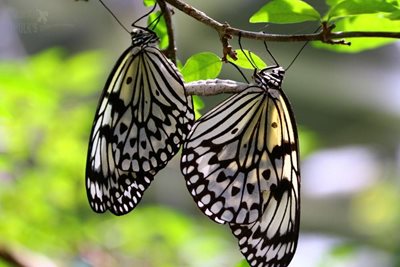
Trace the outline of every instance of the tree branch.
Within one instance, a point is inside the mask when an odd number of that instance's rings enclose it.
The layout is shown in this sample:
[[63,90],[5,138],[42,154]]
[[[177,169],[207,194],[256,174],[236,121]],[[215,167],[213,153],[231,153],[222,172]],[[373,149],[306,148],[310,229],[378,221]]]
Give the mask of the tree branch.
[[158,5],[159,4],[160,8],[165,20],[166,24],[167,31],[168,37],[168,47],[163,51],[166,56],[175,64],[176,64],[176,49],[175,42],[174,33],[172,25],[172,12],[170,8],[166,5],[164,0],[157,0]]
[[186,92],[190,95],[207,96],[225,93],[237,93],[242,91],[252,84],[243,83],[230,80],[213,79],[211,80],[202,80],[186,83],[185,82],[185,86]]
[[[324,27],[321,30],[315,33],[305,34],[271,34],[259,32],[248,31],[232,27],[227,24],[221,23],[208,16],[203,12],[179,0],[163,0],[166,2],[202,23],[212,28],[218,32],[219,36],[239,36],[239,33],[243,39],[244,38],[267,41],[286,42],[309,41],[319,41],[332,44],[350,44],[342,40],[336,40],[339,39],[348,38],[369,37],[400,38],[400,32],[386,32],[382,31],[366,32],[361,31],[339,32],[332,32],[333,27],[327,27],[325,23]],[[223,42],[224,50],[227,49],[227,42]]]

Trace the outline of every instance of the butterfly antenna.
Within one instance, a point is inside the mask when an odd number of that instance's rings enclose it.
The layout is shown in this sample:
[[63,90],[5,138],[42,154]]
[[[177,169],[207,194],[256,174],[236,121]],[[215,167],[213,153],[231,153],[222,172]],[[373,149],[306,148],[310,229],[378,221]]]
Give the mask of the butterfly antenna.
[[279,66],[279,64],[275,58],[272,54],[268,47],[267,43],[265,42],[267,41],[264,41],[264,45],[266,50],[274,62],[276,66]]
[[[292,61],[288,66],[286,69],[286,71],[289,70],[289,69],[293,64],[300,54],[310,41],[306,41],[296,55]],[[313,32],[315,33],[321,29],[321,26],[320,26]]]
[[258,67],[254,60],[252,55],[254,54],[250,51],[247,52],[249,52],[249,56],[251,60],[252,64],[252,66],[256,69],[258,69]]
[[133,28],[134,27],[141,28],[141,27],[136,26],[136,22],[137,23],[144,18],[150,15],[156,8],[157,4],[155,4],[150,11],[136,20],[132,23]]
[[154,31],[154,30],[158,24],[161,20],[162,15],[163,17],[163,12],[161,11],[159,15],[150,23],[148,25],[149,28],[151,25],[151,30]]
[[130,33],[130,32],[122,23],[111,10],[102,0],[99,0],[99,1],[103,6],[112,16],[120,25],[126,32]]
[[239,32],[239,36],[238,40],[239,46],[242,52],[245,56],[246,58],[255,70],[256,68],[257,70],[257,66],[254,63],[254,62],[251,57],[251,53],[249,50],[249,56],[246,54],[241,43],[241,32]]
[[237,69],[242,76],[246,82],[247,83],[249,83],[248,79],[246,77],[242,71],[237,65],[230,61],[226,61]]

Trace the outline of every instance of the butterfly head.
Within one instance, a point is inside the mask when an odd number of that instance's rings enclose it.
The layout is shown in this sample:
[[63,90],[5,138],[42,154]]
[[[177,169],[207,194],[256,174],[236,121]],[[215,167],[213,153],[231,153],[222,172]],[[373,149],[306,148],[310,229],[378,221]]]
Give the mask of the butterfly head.
[[158,41],[159,40],[157,36],[153,31],[145,29],[133,29],[131,33],[132,44],[134,47],[139,46],[147,45],[152,44],[156,44]]
[[254,77],[255,82],[259,85],[266,88],[267,89],[280,89],[284,77],[285,71],[282,67],[278,66],[274,66],[272,67],[268,67],[261,70],[257,72],[258,71],[255,72]]

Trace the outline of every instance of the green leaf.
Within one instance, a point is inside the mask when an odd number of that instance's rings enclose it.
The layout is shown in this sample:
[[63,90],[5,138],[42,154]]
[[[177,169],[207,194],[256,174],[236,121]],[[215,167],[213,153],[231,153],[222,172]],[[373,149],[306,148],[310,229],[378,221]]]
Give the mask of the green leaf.
[[399,10],[392,12],[389,14],[385,16],[387,18],[391,20],[400,20],[400,10]]
[[247,261],[243,259],[244,260],[242,260],[236,265],[234,266],[237,267],[250,267],[250,266]]
[[[344,18],[337,22],[336,25],[335,31],[339,32],[342,31],[386,31],[390,32],[392,31],[396,32],[400,27],[400,21],[395,21],[385,18],[383,14],[367,14],[363,15],[359,15],[357,16]],[[398,41],[396,39],[386,38],[346,38],[346,40],[351,42],[351,46],[325,44],[320,42],[313,42],[313,46],[338,52],[353,53],[360,52],[366,50],[372,49],[388,44]]]
[[327,5],[331,6],[332,7],[336,5],[341,2],[345,1],[347,0],[326,0]]
[[[169,38],[168,36],[166,23],[163,15],[159,19],[159,21],[156,26],[154,30],[155,34],[156,33],[160,40],[159,47],[160,49],[164,49],[168,46]],[[161,13],[160,10],[149,15],[148,20],[148,25],[153,25],[157,22],[154,21],[160,16]]]
[[252,60],[252,61],[256,68],[261,69],[267,67],[267,64],[258,56],[252,52],[244,49],[243,51],[240,49],[235,50],[235,51],[237,55],[237,60],[234,60],[229,57],[228,60],[233,63],[240,67],[247,69],[254,69],[254,66],[250,63],[249,59]]
[[298,129],[299,133],[301,158],[304,158],[309,155],[320,147],[320,139],[319,139],[317,134],[309,129],[299,125]]
[[198,96],[194,95],[193,97],[192,95],[194,110],[195,114],[195,118],[197,119],[201,117],[200,109],[201,111],[204,107],[204,103],[202,99]]
[[394,1],[387,2],[379,0],[346,0],[339,3],[332,7],[328,14],[329,20],[345,17],[353,16],[363,14],[368,14],[384,12],[393,12],[399,10],[395,5],[398,1],[392,2]]
[[318,21],[321,17],[318,11],[308,4],[300,0],[272,0],[255,13],[250,19],[250,23],[263,23],[267,22],[284,24],[291,23],[297,23],[307,21]]
[[221,71],[222,65],[221,59],[216,55],[210,52],[204,52],[193,55],[189,58],[183,68],[181,72],[186,82],[189,82],[202,79],[212,79],[217,77]]
[[156,4],[156,0],[143,0],[143,4],[148,7],[153,6]]

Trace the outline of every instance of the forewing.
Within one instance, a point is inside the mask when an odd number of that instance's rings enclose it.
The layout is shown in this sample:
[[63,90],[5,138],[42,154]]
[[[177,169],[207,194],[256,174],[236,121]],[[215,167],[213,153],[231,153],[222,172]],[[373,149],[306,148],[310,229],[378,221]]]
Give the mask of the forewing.
[[[120,88],[121,79],[127,71],[129,67],[129,63],[132,57],[131,48],[128,48],[120,57],[110,75],[103,90],[96,113],[90,137],[87,159],[86,172],[86,184],[88,200],[93,210],[100,213],[105,212],[108,208],[112,212],[119,215],[125,214],[134,208],[139,202],[144,191],[152,179],[152,175],[124,172],[116,167],[112,148],[113,132],[116,122],[120,116],[119,110],[120,103],[124,101]],[[123,197],[128,195],[132,198]]]
[[248,224],[256,221],[262,215],[262,194],[269,189],[272,184],[276,180],[270,160],[267,140],[269,104],[265,91],[257,86],[251,86],[242,92],[232,96],[207,113],[194,124],[185,143],[182,155],[181,166],[189,190],[200,209],[213,220],[220,223],[241,223]]
[[144,173],[154,175],[167,164],[170,159],[175,155],[186,136],[194,119],[191,97],[186,95],[182,79],[174,65],[157,49],[153,47],[147,47],[139,52],[132,51],[134,55],[129,62],[128,70],[120,77],[119,86],[121,90],[120,94],[123,100],[118,107],[118,118],[112,132],[113,138],[113,150],[117,167],[124,171]]
[[275,179],[268,190],[263,191],[263,214],[256,222],[247,225],[241,224],[229,224],[233,233],[237,238],[241,251],[251,266],[264,267],[279,267],[288,266],[296,250],[299,229],[300,213],[300,198],[299,194],[300,186],[300,179],[297,130],[292,110],[286,97],[281,90],[270,90],[270,96],[268,100],[270,108],[269,113],[267,139],[270,162],[272,164],[271,168],[276,175],[270,177]]

